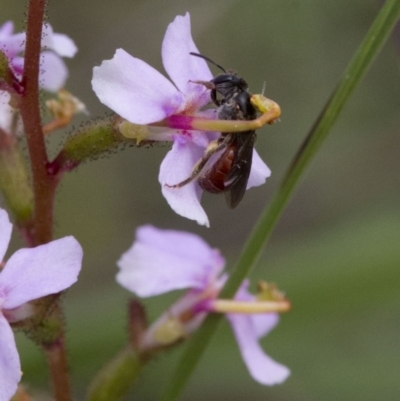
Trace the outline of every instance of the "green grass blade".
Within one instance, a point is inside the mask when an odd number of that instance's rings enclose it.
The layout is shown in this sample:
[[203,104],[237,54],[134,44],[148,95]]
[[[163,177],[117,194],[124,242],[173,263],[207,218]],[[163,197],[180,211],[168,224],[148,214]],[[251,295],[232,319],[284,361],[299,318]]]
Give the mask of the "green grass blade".
[[[310,164],[338,117],[341,111],[387,39],[400,15],[400,0],[388,0],[382,8],[348,66],[337,88],[321,113],[295,157],[273,199],[260,218],[245,246],[230,276],[229,280],[221,293],[221,298],[233,297],[241,283],[258,261],[275,225],[292,195],[296,186]],[[166,391],[161,397],[162,401],[173,401],[178,399],[208,343],[215,331],[222,316],[209,316],[201,328],[187,345],[185,352]]]

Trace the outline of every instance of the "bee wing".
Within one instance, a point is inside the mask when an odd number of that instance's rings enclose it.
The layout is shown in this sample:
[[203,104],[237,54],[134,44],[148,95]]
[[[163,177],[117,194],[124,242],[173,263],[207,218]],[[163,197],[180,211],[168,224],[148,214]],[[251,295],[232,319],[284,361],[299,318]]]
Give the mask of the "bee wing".
[[256,137],[255,131],[237,134],[234,142],[237,150],[235,154],[232,168],[225,178],[224,182],[225,188],[225,196],[228,206],[233,209],[240,203],[246,191],[248,179],[250,174],[252,162],[253,150]]

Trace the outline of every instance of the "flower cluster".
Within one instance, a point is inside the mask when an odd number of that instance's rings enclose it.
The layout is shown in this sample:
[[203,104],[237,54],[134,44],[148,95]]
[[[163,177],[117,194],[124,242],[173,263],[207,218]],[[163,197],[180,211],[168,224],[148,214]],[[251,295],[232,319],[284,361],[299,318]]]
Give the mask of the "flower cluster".
[[[120,284],[140,297],[149,297],[180,289],[190,289],[187,293],[166,311],[148,330],[142,341],[141,348],[145,350],[182,339],[198,328],[208,313],[230,311],[226,315],[231,325],[244,361],[252,377],[263,385],[274,385],[282,382],[289,376],[289,369],[273,360],[265,354],[257,341],[271,331],[278,322],[278,313],[259,313],[264,306],[270,308],[271,303],[259,301],[247,291],[248,282],[243,283],[233,302],[217,300],[217,297],[228,276],[222,272],[225,262],[218,250],[212,248],[198,236],[184,232],[157,229],[151,226],[143,226],[137,230],[136,240],[130,249],[124,253],[118,263],[120,270],[116,278]],[[288,308],[287,301],[274,303],[278,308],[281,304]]]
[[[197,84],[192,81],[210,81],[212,75],[204,59],[191,56],[190,52],[199,53],[191,35],[190,17],[188,13],[184,16],[177,16],[167,29],[162,45],[162,58],[164,67],[172,81],[171,82],[147,63],[130,55],[122,49],[118,49],[112,59],[105,61],[98,67],[94,68],[92,87],[100,101],[128,121],[135,124],[147,124],[157,122],[173,115],[188,115],[202,117],[215,118],[214,110],[202,111],[202,108],[210,102],[210,92],[202,85]],[[153,128],[149,130],[148,139],[164,141],[168,140],[173,141],[172,149],[168,152],[160,167],[159,178],[163,194],[172,209],[178,214],[198,222],[199,224],[209,226],[209,219],[199,203],[203,192],[198,183],[194,181],[178,189],[167,186],[178,183],[189,177],[194,165],[203,155],[210,142],[216,138],[216,133],[173,129],[169,128]],[[262,185],[270,174],[270,170],[254,150],[252,167],[247,188]]]
[[[42,40],[41,44],[43,49],[40,57],[40,85],[42,89],[51,92],[55,92],[63,87],[68,77],[68,70],[62,58],[65,57],[71,58],[76,54],[77,48],[74,42],[66,35],[54,32],[50,24],[44,24],[43,29]],[[14,33],[14,24],[9,20],[0,27],[0,50],[8,61],[8,67],[17,81],[22,78],[24,66],[24,60],[23,53],[25,49],[26,39],[26,32]],[[9,103],[11,98],[10,93],[4,90],[0,90],[0,128],[6,132],[10,132],[13,114],[15,110]]]
[[[224,313],[231,326],[244,362],[253,378],[264,385],[273,385],[283,382],[290,374],[289,369],[266,355],[258,341],[275,327],[279,318],[278,313],[289,310],[290,304],[274,286],[265,285],[261,294],[253,295],[248,291],[249,281],[243,282],[232,301],[218,298],[229,276],[224,271],[225,261],[219,251],[212,248],[198,236],[184,232],[157,229],[151,226],[144,226],[137,229],[136,239],[131,248],[123,254],[117,263],[120,269],[116,278],[118,283],[138,296],[145,298],[176,290],[186,290],[185,294],[179,299],[145,331],[132,349],[138,352],[137,360],[178,342],[197,330],[209,313]],[[162,45],[162,61],[171,81],[146,63],[118,48],[113,58],[94,68],[93,89],[102,103],[114,110],[124,120],[118,127],[123,134],[123,124],[140,125],[142,134],[149,140],[173,142],[172,147],[160,166],[159,179],[163,194],[174,212],[209,227],[208,218],[200,203],[203,190],[195,179],[188,179],[199,160],[212,165],[213,159],[203,156],[217,143],[216,139],[233,138],[214,132],[198,131],[173,124],[162,126],[162,121],[181,121],[192,117],[213,122],[221,113],[205,107],[210,103],[210,89],[207,84],[213,77],[205,59],[189,55],[198,50],[191,36],[190,15],[178,16],[168,27]],[[0,401],[9,401],[16,391],[22,375],[19,357],[12,329],[15,324],[36,335],[39,302],[33,302],[43,297],[63,291],[76,282],[81,268],[83,252],[75,237],[69,236],[32,248],[20,249],[6,260],[5,255],[12,235],[12,225],[6,212],[0,208]],[[77,50],[73,41],[65,35],[54,33],[50,24],[43,26],[40,59],[40,87],[45,90],[58,93],[58,98],[47,103],[47,107],[55,120],[40,126],[44,135],[68,123],[76,112],[85,111],[83,103],[62,88],[69,73],[61,57],[73,57]],[[10,134],[18,132],[18,111],[12,107],[25,94],[22,82],[26,36],[25,32],[15,33],[13,24],[9,21],[0,27],[0,139],[8,146],[7,140],[18,148],[18,144]],[[247,189],[264,183],[271,172],[251,146],[247,167],[252,159],[250,175],[246,174]],[[248,119],[256,115],[256,109],[264,116],[268,114],[256,107]],[[219,147],[211,156],[215,159],[223,149]],[[236,112],[241,107],[237,101],[234,105]],[[40,195],[35,191],[35,206]]]
[[80,271],[83,253],[80,245],[74,238],[70,236],[33,248],[17,250],[7,261],[2,263],[11,237],[12,227],[7,214],[4,210],[0,208],[0,262],[3,267],[0,273],[0,401],[9,401],[17,389],[17,385],[21,378],[21,370],[19,358],[13,334],[10,323],[14,323],[30,317],[34,312],[34,306],[28,302],[42,297],[62,291],[71,286],[75,282]]
[[[42,88],[51,92],[55,92],[63,87],[68,76],[68,71],[62,57],[73,58],[77,51],[75,43],[66,35],[54,32],[50,24],[44,24],[43,29],[42,40],[41,44],[43,49],[41,53],[40,64],[41,68],[40,83]],[[8,21],[0,27],[0,50],[5,54],[9,61],[9,65],[16,77],[21,78],[23,73],[24,63],[24,59],[22,55],[25,49],[26,39],[26,32],[14,33],[14,27],[12,22]]]

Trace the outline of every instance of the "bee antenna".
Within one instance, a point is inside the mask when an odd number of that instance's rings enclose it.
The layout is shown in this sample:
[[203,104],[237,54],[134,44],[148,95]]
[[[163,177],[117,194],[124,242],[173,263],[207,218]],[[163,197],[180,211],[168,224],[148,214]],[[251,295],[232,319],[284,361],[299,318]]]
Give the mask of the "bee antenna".
[[264,81],[263,84],[262,88],[262,92],[261,93],[263,97],[266,89],[266,81]]
[[189,53],[189,54],[197,57],[202,58],[211,63],[220,69],[224,72],[227,73],[227,72],[223,67],[216,63],[214,61],[207,57],[198,53],[192,52]]

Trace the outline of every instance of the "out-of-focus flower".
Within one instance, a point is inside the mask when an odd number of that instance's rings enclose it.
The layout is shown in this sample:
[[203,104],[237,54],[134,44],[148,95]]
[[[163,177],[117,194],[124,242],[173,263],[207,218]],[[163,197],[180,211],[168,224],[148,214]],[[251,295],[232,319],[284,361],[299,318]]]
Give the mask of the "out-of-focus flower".
[[[162,45],[162,58],[164,67],[172,81],[170,81],[147,63],[130,55],[122,49],[118,49],[112,59],[104,61],[100,66],[94,68],[92,87],[100,101],[132,124],[147,124],[157,122],[173,115],[187,115],[211,118],[215,118],[215,110],[201,111],[204,106],[210,102],[210,92],[202,85],[197,84],[192,81],[208,81],[212,79],[212,75],[204,59],[191,56],[190,52],[199,52],[191,36],[190,16],[188,12],[185,16],[177,16],[167,29]],[[165,186],[179,183],[189,177],[195,164],[203,155],[208,145],[216,137],[216,133],[149,127],[147,139],[164,141],[173,140],[173,145],[160,166],[159,181],[162,187],[162,193],[173,210],[178,214],[198,222],[199,224],[209,226],[208,218],[200,203],[202,190],[196,180],[178,189]],[[255,152],[248,187],[262,185],[271,172]]]
[[243,283],[233,301],[218,300],[217,297],[227,278],[223,271],[225,261],[217,249],[213,249],[198,236],[184,232],[157,229],[151,226],[143,226],[137,230],[136,240],[131,248],[123,254],[118,263],[120,270],[117,276],[117,282],[140,297],[149,297],[180,289],[190,289],[187,293],[175,303],[147,330],[141,345],[142,350],[150,349],[170,344],[182,339],[198,328],[208,313],[230,311],[226,315],[231,325],[244,361],[252,377],[263,385],[273,385],[283,382],[290,373],[289,369],[273,360],[264,353],[257,340],[266,335],[278,322],[278,313],[260,313],[264,310],[272,310],[271,305],[276,306],[276,310],[281,310],[278,305],[288,306],[288,302],[266,302],[257,299],[247,291],[248,282]]
[[[46,23],[43,28],[42,39],[42,49],[40,62],[41,72],[39,77],[41,88],[51,92],[55,92],[63,87],[68,76],[68,70],[62,58],[63,57],[71,58],[76,54],[77,48],[73,40],[64,34],[54,33],[50,24]],[[21,78],[23,73],[24,61],[22,54],[24,52],[26,43],[26,32],[14,33],[14,25],[10,20],[0,27],[0,49],[8,58],[10,67],[18,79]]]
[[0,273],[0,401],[9,401],[17,389],[17,385],[21,378],[21,370],[19,357],[10,323],[16,322],[29,317],[34,311],[30,301],[65,290],[75,282],[80,271],[83,253],[80,245],[71,235],[34,248],[21,249],[16,252],[4,264],[3,260],[11,237],[12,227],[7,214],[4,210],[0,209],[0,262],[3,267]]
[[12,125],[13,117],[16,110],[9,104],[11,98],[10,94],[6,91],[1,91],[0,89],[0,129],[2,129],[6,134],[10,133]]
[[[63,87],[68,77],[68,70],[62,58],[63,57],[74,57],[77,51],[74,41],[64,34],[54,33],[51,25],[47,23],[43,26],[42,43],[42,50],[40,58],[40,73],[39,82],[42,89],[52,92],[56,92]],[[14,33],[14,25],[10,20],[0,27],[0,51],[5,55],[8,62],[8,67],[17,80],[22,79],[24,64],[24,58],[22,55],[25,49],[26,41],[26,32]],[[13,131],[16,133],[22,131],[22,126],[21,121],[13,119],[17,111],[10,102],[12,100],[10,94],[6,91],[0,89],[0,128],[6,133]]]

